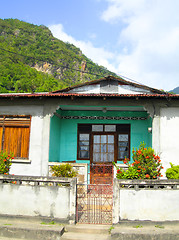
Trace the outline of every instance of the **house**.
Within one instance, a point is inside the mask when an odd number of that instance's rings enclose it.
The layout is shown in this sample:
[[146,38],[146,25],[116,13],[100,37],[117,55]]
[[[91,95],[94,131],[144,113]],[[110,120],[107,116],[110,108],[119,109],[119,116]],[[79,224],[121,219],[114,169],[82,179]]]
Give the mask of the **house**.
[[57,91],[45,93],[32,93],[0,94],[0,144],[1,148],[14,153],[15,158],[11,167],[11,173],[19,175],[48,176],[49,172],[49,166],[58,163],[70,162],[79,170],[81,177],[81,181],[89,181],[95,184],[95,166],[105,163],[106,167],[102,170],[101,175],[105,176],[110,182],[111,170],[110,165],[114,160],[120,167],[125,167],[122,160],[126,156],[132,160],[132,149],[138,147],[140,143],[144,141],[147,146],[152,146],[160,156],[164,167],[164,172],[169,166],[169,161],[175,164],[179,164],[179,154],[178,156],[179,145],[177,140],[179,135],[179,95],[174,95],[152,88],[120,78],[116,78],[113,75]]

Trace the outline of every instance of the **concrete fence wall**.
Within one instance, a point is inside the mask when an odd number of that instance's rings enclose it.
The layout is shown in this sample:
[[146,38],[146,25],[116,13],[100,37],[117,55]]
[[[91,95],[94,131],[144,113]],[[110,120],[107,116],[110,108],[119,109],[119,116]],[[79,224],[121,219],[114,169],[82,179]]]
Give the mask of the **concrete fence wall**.
[[[62,222],[67,222],[75,223],[76,207],[76,191],[77,179],[75,178],[37,177],[33,177],[5,175],[0,175],[0,215],[29,216],[35,216],[55,218],[64,221]],[[144,181],[138,180],[122,180],[114,179],[113,192],[113,224],[117,223],[122,220],[137,220],[166,221],[179,221],[179,180],[148,180]]]
[[34,177],[14,176],[10,176],[0,175],[0,214],[5,215],[28,216],[32,216],[49,217],[59,219],[63,221],[75,221],[76,195],[76,179],[60,178]]
[[114,202],[113,204],[117,207],[113,211],[113,222],[116,223],[120,220],[140,220],[163,221],[174,221],[179,220],[179,180],[148,180],[144,181],[130,180],[119,180],[115,179],[114,184]]

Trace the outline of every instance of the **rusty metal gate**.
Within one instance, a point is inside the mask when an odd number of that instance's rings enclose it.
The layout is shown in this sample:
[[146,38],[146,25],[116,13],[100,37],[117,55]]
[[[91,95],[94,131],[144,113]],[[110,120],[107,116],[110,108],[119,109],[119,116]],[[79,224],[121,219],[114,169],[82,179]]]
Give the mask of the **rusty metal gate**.
[[76,218],[76,222],[80,223],[97,224],[112,224],[112,217],[113,195],[113,185],[103,184],[78,184],[77,187],[77,207]]

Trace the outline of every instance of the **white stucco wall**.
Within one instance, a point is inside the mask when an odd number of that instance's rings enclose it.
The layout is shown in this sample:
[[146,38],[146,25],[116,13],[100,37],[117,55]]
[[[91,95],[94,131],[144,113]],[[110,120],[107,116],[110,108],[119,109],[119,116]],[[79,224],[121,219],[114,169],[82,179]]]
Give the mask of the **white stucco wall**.
[[[12,106],[0,106],[0,111],[1,115],[31,115],[30,139],[29,150],[29,159],[25,160],[14,159],[11,167],[10,174],[20,175],[41,176],[48,176],[48,152],[49,138],[50,118],[49,114],[44,116],[44,106],[38,105],[14,105]],[[45,153],[45,158],[44,156]]]
[[48,186],[30,186],[11,184],[0,184],[0,190],[1,194],[0,203],[0,214],[6,215],[35,216],[51,217],[55,218],[68,220],[70,213],[70,187]]
[[179,165],[179,140],[178,142],[179,136],[179,107],[177,108],[172,107],[168,108],[161,108],[160,113],[160,154],[164,168],[164,173],[168,167],[170,167],[169,161],[177,165]]
[[178,202],[179,196],[179,190],[138,190],[140,191],[125,189],[120,189],[120,219],[123,220],[141,220],[162,221],[166,221],[166,220],[170,221],[179,220],[179,206]]

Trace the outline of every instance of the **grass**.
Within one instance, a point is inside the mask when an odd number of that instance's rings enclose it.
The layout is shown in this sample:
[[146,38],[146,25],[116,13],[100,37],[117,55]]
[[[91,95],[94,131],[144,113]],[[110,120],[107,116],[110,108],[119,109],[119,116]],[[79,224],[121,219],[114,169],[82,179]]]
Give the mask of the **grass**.
[[57,224],[53,221],[49,222],[41,222],[42,225],[53,225]]
[[141,225],[135,225],[137,226],[133,226],[133,228],[143,228],[143,226]]
[[115,227],[111,226],[108,231],[109,233],[110,235],[111,233],[111,232],[114,228]]
[[164,228],[164,226],[159,225],[155,225],[156,228]]

